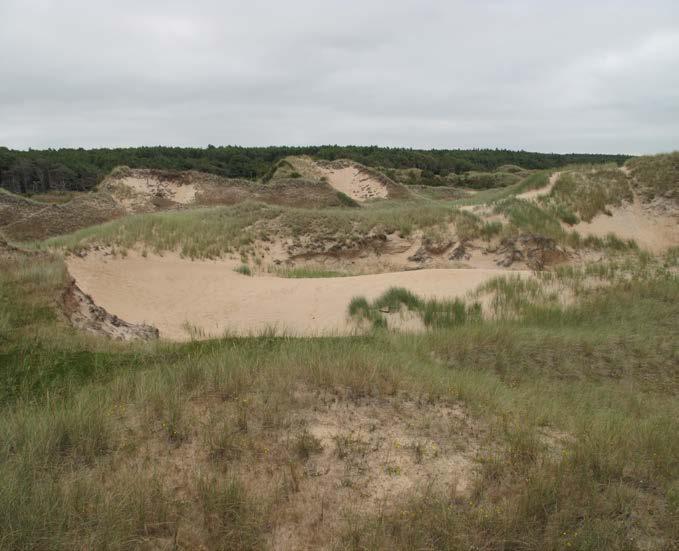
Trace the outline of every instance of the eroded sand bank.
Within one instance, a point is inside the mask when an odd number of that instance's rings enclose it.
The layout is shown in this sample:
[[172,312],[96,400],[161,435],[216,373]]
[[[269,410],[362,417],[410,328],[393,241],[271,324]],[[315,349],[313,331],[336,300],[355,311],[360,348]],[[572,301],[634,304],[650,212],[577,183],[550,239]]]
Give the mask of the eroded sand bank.
[[437,269],[332,278],[288,279],[267,275],[249,277],[235,272],[236,261],[187,260],[173,254],[143,257],[133,253],[124,258],[92,254],[83,258],[71,257],[67,259],[68,269],[80,286],[100,306],[131,323],[148,323],[158,328],[163,339],[188,340],[187,322],[208,336],[220,336],[226,332],[237,334],[254,334],[272,328],[294,335],[350,334],[357,328],[347,317],[347,306],[354,296],[361,295],[372,300],[391,287],[404,287],[424,298],[450,298],[462,296],[489,279],[509,272],[495,269]]
[[360,202],[370,199],[381,198],[386,198],[388,195],[388,191],[385,185],[375,178],[366,173],[362,172],[352,165],[347,167],[332,169],[321,168],[320,170],[323,176],[327,178],[330,185],[339,191],[344,193],[353,199]]
[[609,208],[610,215],[600,214],[594,217],[591,222],[581,222],[570,228],[585,236],[591,235],[602,237],[613,234],[622,239],[632,239],[642,248],[656,254],[662,253],[669,248],[679,244],[679,222],[676,218],[669,216],[654,215],[643,208],[639,200],[635,199],[634,203],[628,203],[620,207]]

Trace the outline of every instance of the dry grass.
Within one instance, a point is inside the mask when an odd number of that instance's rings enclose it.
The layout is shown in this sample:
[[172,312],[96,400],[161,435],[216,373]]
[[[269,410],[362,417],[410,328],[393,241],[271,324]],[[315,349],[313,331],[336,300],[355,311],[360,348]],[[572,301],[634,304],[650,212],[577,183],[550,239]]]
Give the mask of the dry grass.
[[74,251],[94,245],[100,245],[123,250],[142,245],[154,252],[174,251],[191,258],[216,258],[228,253],[248,251],[255,240],[270,241],[275,237],[297,239],[303,238],[310,243],[322,243],[326,241],[363,243],[369,236],[396,233],[404,238],[419,230],[426,231],[454,224],[461,239],[477,237],[497,229],[485,227],[482,221],[473,214],[458,210],[442,203],[384,203],[378,207],[354,209],[344,208],[317,210],[275,207],[256,203],[243,203],[234,206],[136,215],[46,241],[43,246]]
[[671,199],[677,203],[679,186],[679,151],[668,154],[640,157],[632,159],[626,163],[633,177],[633,183],[639,190],[646,200],[651,200],[657,197]]
[[[337,548],[342,549],[672,549],[679,536],[679,440],[676,436],[679,386],[677,250],[660,258],[638,253],[579,267],[567,266],[526,279],[499,279],[488,283],[466,302],[426,301],[396,288],[372,303],[358,297],[348,306],[352,315],[365,317],[377,327],[370,335],[342,338],[290,338],[274,334],[172,344],[163,342],[124,344],[79,334],[65,325],[54,306],[67,278],[61,258],[43,253],[28,253],[0,250],[0,549],[267,549]],[[391,231],[407,235],[419,230],[434,240],[451,223],[459,234],[468,236],[529,229],[555,235],[562,229],[551,203],[529,208],[511,196],[544,183],[545,175],[535,175],[506,189],[486,192],[509,219],[509,225],[487,229],[480,217],[454,209],[449,202],[415,201],[318,212],[247,203],[230,207],[137,216],[49,241],[49,245],[74,249],[100,242],[122,250],[138,245],[153,250],[180,250],[189,257],[217,256],[273,234],[357,237]],[[393,334],[383,328],[392,309],[416,314],[428,330],[420,334]],[[609,204],[607,168],[572,185],[585,185],[597,209]],[[558,201],[583,217],[590,213],[578,198]],[[295,271],[281,275],[319,277],[321,273]],[[473,303],[482,302],[484,317]]]
[[554,204],[557,209],[578,214],[582,220],[589,222],[598,214],[607,212],[607,207],[621,205],[623,201],[631,201],[633,197],[629,181],[625,173],[616,166],[608,167],[583,168],[562,173],[549,196],[543,199],[543,203],[547,205]]
[[[185,343],[123,345],[78,335],[60,323],[50,304],[63,283],[63,266],[57,257],[3,257],[0,286],[6,330],[0,345],[3,396],[0,432],[0,549],[42,549],[167,547],[230,549],[339,547],[348,549],[393,548],[668,549],[677,538],[679,443],[673,431],[679,413],[676,338],[679,283],[666,264],[651,258],[546,274],[543,283],[579,289],[576,302],[558,307],[545,295],[510,284],[486,289],[501,293],[506,314],[496,320],[436,329],[421,335],[395,335],[382,331],[360,338],[293,339],[270,336]],[[419,298],[397,295],[384,302],[418,306]],[[430,483],[427,475],[456,472],[454,479],[436,475]]]
[[120,216],[124,213],[109,195],[98,193],[82,193],[63,203],[41,202],[0,190],[0,230],[10,239],[17,241],[30,241],[72,232],[84,227],[97,225]]

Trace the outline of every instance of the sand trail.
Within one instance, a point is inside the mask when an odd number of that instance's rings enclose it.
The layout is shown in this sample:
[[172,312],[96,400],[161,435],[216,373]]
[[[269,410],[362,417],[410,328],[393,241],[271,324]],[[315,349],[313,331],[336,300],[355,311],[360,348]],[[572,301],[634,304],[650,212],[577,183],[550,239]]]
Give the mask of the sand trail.
[[353,296],[361,295],[372,300],[391,287],[402,286],[425,298],[450,298],[462,296],[489,279],[508,272],[496,269],[435,269],[334,278],[288,279],[267,275],[250,277],[234,272],[237,261],[187,260],[175,254],[144,257],[135,253],[123,258],[91,254],[83,258],[71,257],[67,259],[68,269],[85,293],[90,294],[98,305],[130,323],[148,323],[158,328],[161,337],[173,340],[185,340],[191,337],[186,327],[187,322],[200,330],[202,336],[220,336],[227,332],[237,334],[253,334],[272,328],[294,335],[350,334],[356,330],[356,325],[347,318],[347,307]]
[[549,195],[559,178],[562,172],[555,172],[550,176],[549,181],[547,185],[541,188],[531,190],[517,195],[517,198],[525,200],[535,200],[542,196]]

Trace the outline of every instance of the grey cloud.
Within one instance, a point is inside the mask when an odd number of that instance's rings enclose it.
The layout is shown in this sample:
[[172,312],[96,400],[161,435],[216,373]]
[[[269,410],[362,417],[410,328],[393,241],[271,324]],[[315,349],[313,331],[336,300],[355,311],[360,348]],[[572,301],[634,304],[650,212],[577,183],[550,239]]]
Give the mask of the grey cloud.
[[0,9],[0,144],[12,147],[103,146],[152,144],[187,145],[234,143],[247,145],[337,143],[397,145],[420,147],[507,147],[546,151],[653,152],[679,148],[679,6],[674,1],[654,0],[645,3],[621,1],[419,1],[291,0],[287,2],[219,0],[170,1],[2,0]]

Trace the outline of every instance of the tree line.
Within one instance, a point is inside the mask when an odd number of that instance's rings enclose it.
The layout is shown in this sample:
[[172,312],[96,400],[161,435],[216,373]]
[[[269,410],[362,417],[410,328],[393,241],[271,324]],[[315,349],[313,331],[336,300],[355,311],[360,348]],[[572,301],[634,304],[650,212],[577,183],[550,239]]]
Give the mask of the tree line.
[[54,149],[21,151],[0,147],[0,186],[16,193],[39,193],[53,190],[84,191],[93,189],[102,178],[116,166],[124,165],[134,168],[147,168],[171,170],[194,170],[212,173],[222,176],[255,179],[263,177],[278,160],[290,155],[309,155],[318,159],[332,160],[346,158],[369,166],[389,169],[419,168],[429,175],[445,176],[452,173],[459,174],[472,170],[491,171],[503,165],[514,164],[527,169],[537,169],[557,167],[575,163],[587,163],[624,162],[629,156],[625,155],[540,153],[499,149],[475,149],[425,150],[371,146],[348,146],[327,145],[295,147],[279,146],[264,147],[210,146],[206,148],[150,147],[87,149]]

